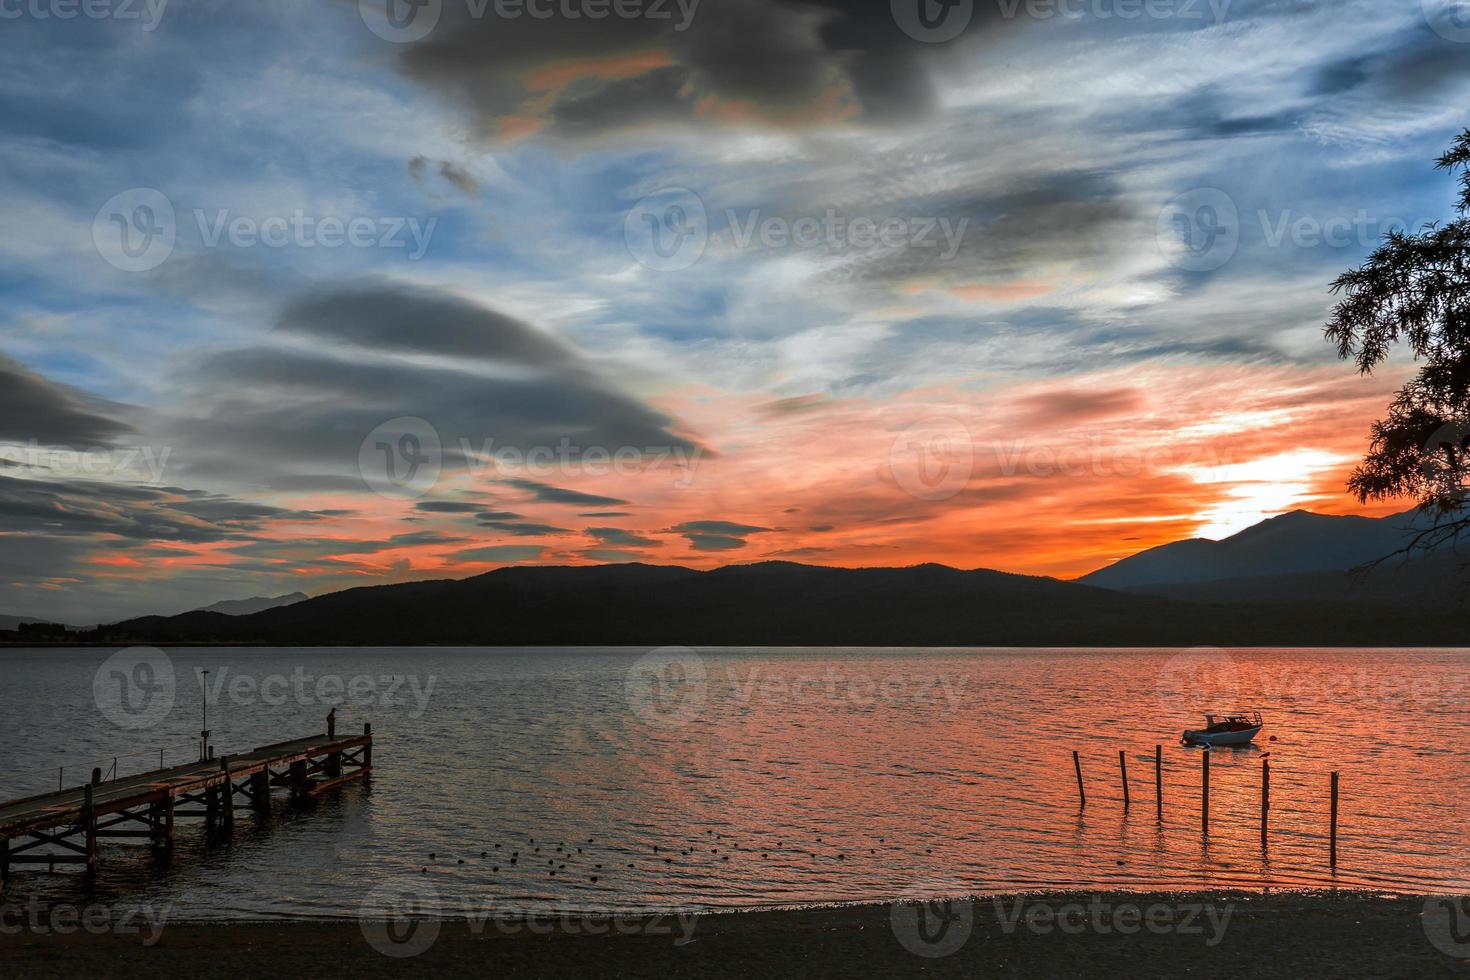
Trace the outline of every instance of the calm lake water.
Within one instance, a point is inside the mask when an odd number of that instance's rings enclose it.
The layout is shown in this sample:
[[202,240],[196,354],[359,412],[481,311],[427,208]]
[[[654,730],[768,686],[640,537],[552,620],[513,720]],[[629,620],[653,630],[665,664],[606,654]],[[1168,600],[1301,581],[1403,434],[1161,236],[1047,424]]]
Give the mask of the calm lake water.
[[[93,892],[78,874],[17,873],[7,898],[167,904],[183,919],[354,916],[373,886],[412,879],[426,890],[426,911],[747,907],[890,900],[900,895],[1066,888],[1355,887],[1421,893],[1463,891],[1470,869],[1464,826],[1470,728],[1470,650],[1160,650],[586,649],[207,649],[117,654],[114,650],[0,650],[0,797],[38,791],[86,781],[92,764],[133,772],[196,755],[202,696],[197,670],[209,669],[209,726],[221,754],[323,730],[326,710],[337,702],[338,732],[374,725],[374,780],[328,794],[302,812],[279,800],[268,831],[243,811],[234,841],[206,844],[196,821],[181,824],[179,852],[168,868],[156,867],[144,848],[108,847]],[[1200,752],[1177,743],[1206,707],[1260,706],[1268,723],[1257,747],[1212,753],[1210,835],[1200,833]],[[1329,773],[1342,774],[1339,868],[1327,868]],[[1272,769],[1271,840],[1263,853],[1258,828],[1261,755],[1269,750]],[[1163,744],[1164,819],[1156,821],[1153,746]],[[1071,752],[1080,751],[1089,802],[1079,809]],[[1118,751],[1128,762],[1132,808],[1123,809]]]

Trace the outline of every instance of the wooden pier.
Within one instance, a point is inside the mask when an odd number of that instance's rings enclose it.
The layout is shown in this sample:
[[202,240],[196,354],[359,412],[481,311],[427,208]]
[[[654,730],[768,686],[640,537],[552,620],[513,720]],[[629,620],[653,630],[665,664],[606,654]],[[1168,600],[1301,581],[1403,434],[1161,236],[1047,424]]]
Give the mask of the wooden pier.
[[274,788],[285,787],[299,801],[350,780],[369,777],[372,765],[372,726],[364,724],[363,734],[339,739],[334,732],[262,746],[241,754],[213,758],[102,782],[96,769],[91,783],[0,804],[0,891],[15,866],[79,864],[95,874],[99,863],[98,842],[109,840],[146,842],[165,854],[174,847],[176,821],[181,818],[202,818],[206,830],[227,835],[233,832],[237,797],[259,814],[268,813]]

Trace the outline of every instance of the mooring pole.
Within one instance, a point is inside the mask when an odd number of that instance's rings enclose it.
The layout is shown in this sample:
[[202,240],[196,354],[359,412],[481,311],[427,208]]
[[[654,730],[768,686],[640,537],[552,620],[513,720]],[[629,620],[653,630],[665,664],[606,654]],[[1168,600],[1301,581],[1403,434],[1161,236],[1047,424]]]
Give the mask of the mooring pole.
[[1126,757],[1125,750],[1119,750],[1120,771],[1121,775],[1123,794],[1123,798],[1125,810],[1129,809],[1130,803],[1130,798],[1126,762]]
[[1210,753],[1207,748],[1202,754],[1202,798],[1201,802],[1202,832],[1207,834],[1209,827],[1210,768]]
[[1086,799],[1081,770],[1079,754],[1077,750],[1073,750],[1073,757],[1080,802],[1080,807],[1085,807]]
[[1263,850],[1267,847],[1268,839],[1268,829],[1270,798],[1270,767],[1269,758],[1262,758],[1261,807],[1260,815],[1261,833],[1261,843]]
[[1330,866],[1335,869],[1337,862],[1337,839],[1339,792],[1339,772],[1335,771],[1331,773],[1331,801],[1330,824]]
[[1162,822],[1163,811],[1162,802],[1162,748],[1161,744],[1156,744],[1155,762],[1156,776],[1156,805],[1157,821]]

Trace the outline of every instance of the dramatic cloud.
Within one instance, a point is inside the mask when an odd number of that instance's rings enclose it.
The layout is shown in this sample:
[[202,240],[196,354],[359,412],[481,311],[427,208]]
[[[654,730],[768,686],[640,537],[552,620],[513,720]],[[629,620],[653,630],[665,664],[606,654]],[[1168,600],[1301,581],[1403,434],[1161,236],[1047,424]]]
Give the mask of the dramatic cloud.
[[[447,293],[384,285],[320,292],[290,305],[281,319],[282,329],[319,340],[346,342],[363,351],[303,350],[293,346],[262,346],[209,353],[194,366],[195,406],[188,416],[175,420],[175,434],[189,448],[178,460],[185,473],[200,477],[256,480],[281,489],[338,489],[342,478],[357,475],[362,444],[376,428],[398,417],[418,418],[450,471],[495,465],[483,457],[514,449],[518,459],[532,458],[532,450],[562,451],[573,464],[586,449],[641,454],[649,447],[672,447],[694,453],[696,444],[672,431],[673,420],[618,390],[569,347],[513,319]],[[623,504],[622,499],[558,489],[528,480],[514,484],[543,498],[584,505]],[[424,363],[399,354],[458,355],[452,363]]]
[[31,444],[87,447],[112,445],[120,437],[132,431],[130,426],[103,412],[116,412],[118,408],[53,382],[0,353],[0,441],[13,441],[26,445]]
[[624,529],[608,527],[586,527],[584,532],[605,545],[629,547],[654,547],[659,543],[652,539]]
[[535,500],[551,503],[582,506],[593,505],[616,505],[628,503],[624,500],[586,493],[557,487],[527,479],[511,479],[503,482],[532,494]]
[[938,102],[930,69],[950,55],[949,47],[971,47],[1023,19],[1006,18],[998,5],[974,4],[967,31],[951,45],[922,43],[900,29],[888,0],[816,0],[722,0],[718,3],[668,4],[660,16],[565,19],[470,17],[447,6],[434,31],[402,54],[399,65],[406,76],[439,89],[469,107],[481,135],[515,137],[543,129],[552,135],[587,136],[647,123],[762,120],[783,126],[857,118],[869,123],[908,122],[933,110]]
[[683,535],[696,551],[722,551],[735,550],[745,546],[749,535],[770,531],[769,528],[760,527],[719,520],[701,520],[681,523],[671,528],[672,532]]

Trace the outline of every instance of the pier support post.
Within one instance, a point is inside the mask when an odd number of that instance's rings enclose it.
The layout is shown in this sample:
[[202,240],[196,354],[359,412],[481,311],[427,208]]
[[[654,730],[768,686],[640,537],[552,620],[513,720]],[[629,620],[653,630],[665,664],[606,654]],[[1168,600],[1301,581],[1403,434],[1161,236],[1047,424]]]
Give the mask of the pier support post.
[[83,805],[81,815],[85,839],[87,873],[94,876],[98,869],[97,824],[95,809],[93,785],[89,783],[83,789]]
[[1081,770],[1079,754],[1077,750],[1073,750],[1073,754],[1074,766],[1079,794],[1080,806],[1085,808],[1086,799]]
[[93,767],[91,775],[91,784],[95,786],[100,784],[102,775],[100,767]]
[[3,895],[10,876],[10,842],[9,838],[0,839],[0,895]]
[[1123,799],[1125,811],[1129,809],[1130,805],[1130,798],[1126,762],[1126,755],[1125,750],[1119,750],[1119,757],[1123,794]]
[[362,755],[363,763],[363,768],[370,771],[372,767],[372,729],[370,723],[364,723],[363,734],[369,740],[364,747]]
[[270,809],[270,777],[267,769],[262,769],[250,775],[252,806],[257,814],[262,816],[268,814]]
[[1208,835],[1209,825],[1210,772],[1210,751],[1206,748],[1202,754],[1202,796],[1201,803],[1202,833]]
[[165,797],[161,804],[163,828],[161,838],[161,850],[166,855],[171,854],[174,848],[175,840],[175,822],[174,818],[175,800],[173,793],[169,792]]
[[289,776],[290,790],[294,800],[300,801],[306,798],[309,788],[306,762],[302,760],[291,762],[289,768]]
[[226,835],[232,835],[234,830],[234,786],[230,768],[229,756],[221,756],[221,768],[224,774],[224,782],[222,786],[222,803],[223,829]]

